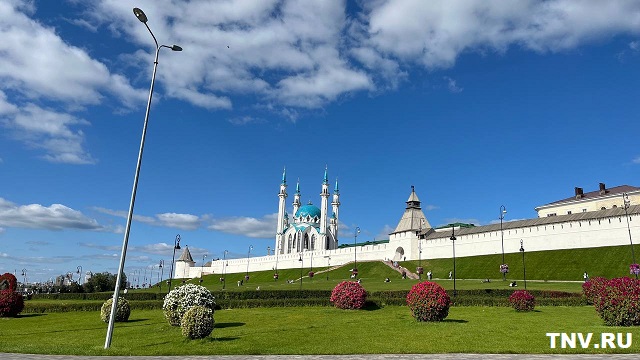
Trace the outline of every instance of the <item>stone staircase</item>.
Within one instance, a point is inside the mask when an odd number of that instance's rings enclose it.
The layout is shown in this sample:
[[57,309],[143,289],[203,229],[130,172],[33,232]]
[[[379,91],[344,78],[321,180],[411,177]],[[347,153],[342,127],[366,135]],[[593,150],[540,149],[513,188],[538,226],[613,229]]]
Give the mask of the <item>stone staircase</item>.
[[407,278],[414,279],[419,279],[419,275],[415,273],[406,268],[399,265],[397,267],[395,266],[394,265],[393,261],[389,260],[385,260],[387,261],[380,261],[382,262],[394,270],[402,274],[403,271],[405,271]]

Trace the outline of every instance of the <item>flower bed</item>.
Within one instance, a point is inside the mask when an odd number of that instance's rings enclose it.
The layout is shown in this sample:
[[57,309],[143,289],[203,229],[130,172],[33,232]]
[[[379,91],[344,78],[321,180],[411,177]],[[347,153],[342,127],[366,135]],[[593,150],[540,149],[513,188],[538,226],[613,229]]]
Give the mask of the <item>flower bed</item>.
[[357,282],[347,281],[343,281],[334,288],[331,294],[330,301],[337,307],[341,309],[359,309],[363,307],[365,303],[367,294],[363,287]]
[[434,282],[424,281],[413,286],[407,295],[406,302],[411,311],[412,316],[419,321],[442,321],[448,316],[449,308],[451,304],[451,300],[449,296],[441,286]]
[[513,292],[509,298],[509,303],[516,311],[520,311],[524,312],[533,310],[535,306],[535,300],[534,296],[529,293],[528,291],[524,290],[519,290]]

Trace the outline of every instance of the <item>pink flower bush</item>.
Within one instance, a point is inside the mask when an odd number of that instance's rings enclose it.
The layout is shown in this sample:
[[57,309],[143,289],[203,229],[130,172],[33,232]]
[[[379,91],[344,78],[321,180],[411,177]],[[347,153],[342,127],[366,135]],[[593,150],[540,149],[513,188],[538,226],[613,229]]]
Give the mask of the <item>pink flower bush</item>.
[[610,280],[602,287],[598,291],[594,298],[594,304],[597,312],[607,326],[636,326],[640,325],[640,280],[624,277],[622,278],[615,278]]
[[509,298],[509,302],[513,308],[517,311],[532,311],[535,306],[535,300],[534,296],[529,293],[528,291],[524,290],[519,290],[512,293]]
[[331,295],[330,300],[337,308],[344,309],[360,309],[364,306],[366,298],[366,292],[362,286],[357,282],[347,281],[343,281],[334,288]]
[[434,282],[425,281],[414,285],[409,292],[406,299],[407,304],[411,311],[413,317],[419,321],[442,321],[448,316],[449,308],[451,304],[451,300],[449,296],[441,286]]
[[19,293],[8,289],[6,290],[0,290],[0,317],[16,317],[23,310],[24,306],[24,301],[23,296]]
[[583,293],[590,304],[595,304],[596,298],[606,285],[609,280],[603,277],[593,277],[587,281],[582,284]]

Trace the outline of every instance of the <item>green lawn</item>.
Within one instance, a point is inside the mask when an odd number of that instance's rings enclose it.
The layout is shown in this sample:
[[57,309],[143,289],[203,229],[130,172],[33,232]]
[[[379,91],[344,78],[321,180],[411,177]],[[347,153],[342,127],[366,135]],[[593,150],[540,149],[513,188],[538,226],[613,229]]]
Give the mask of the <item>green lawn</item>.
[[622,352],[640,352],[640,328],[621,328],[604,326],[592,307],[540,307],[530,313],[519,313],[510,308],[498,307],[452,307],[447,319],[440,323],[419,323],[412,318],[407,307],[390,306],[372,310],[348,311],[324,307],[284,308],[267,308],[220,310],[215,313],[216,327],[211,337],[201,340],[190,341],[183,338],[179,328],[169,326],[159,310],[147,310],[133,311],[129,322],[116,324],[111,349],[103,350],[107,326],[99,320],[99,312],[81,312],[38,314],[24,314],[17,318],[0,318],[0,352],[19,353],[92,355],[205,355],[228,354],[339,354],[367,353],[443,353],[454,352],[501,353],[558,353],[577,352],[600,353],[611,352],[611,349],[580,349],[551,349],[547,332],[568,332],[593,333],[594,341],[599,341],[601,333],[631,332],[636,339],[631,348],[612,350]]

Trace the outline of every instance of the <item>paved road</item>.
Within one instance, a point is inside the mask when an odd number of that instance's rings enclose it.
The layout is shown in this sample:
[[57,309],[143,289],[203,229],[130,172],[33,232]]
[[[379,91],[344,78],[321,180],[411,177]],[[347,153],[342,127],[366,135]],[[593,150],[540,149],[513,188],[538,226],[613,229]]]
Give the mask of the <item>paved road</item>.
[[[337,360],[401,360],[424,359],[431,360],[433,359],[492,360],[496,359],[501,360],[514,359],[521,360],[525,359],[544,360],[551,359],[574,360],[582,359],[595,360],[629,360],[638,358],[638,354],[625,354],[611,355],[607,354],[597,355],[575,354],[577,355],[540,355],[518,354],[431,354],[427,355],[415,354],[384,354],[380,355],[317,355],[313,356],[293,355],[285,355],[277,356],[273,355],[255,356],[234,355],[220,356],[143,356],[133,357],[136,360],[203,360],[207,359],[234,360],[246,359],[255,360]],[[64,359],[83,360],[122,360],[127,359],[131,360],[132,357],[120,356],[80,356],[46,355],[14,354],[0,353],[0,360],[60,360]]]

